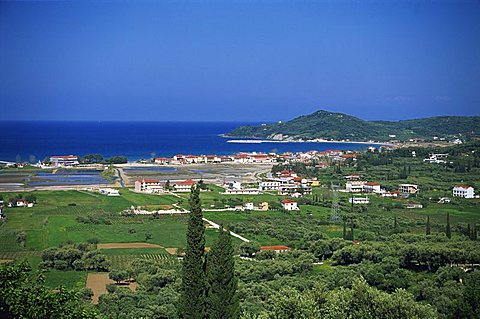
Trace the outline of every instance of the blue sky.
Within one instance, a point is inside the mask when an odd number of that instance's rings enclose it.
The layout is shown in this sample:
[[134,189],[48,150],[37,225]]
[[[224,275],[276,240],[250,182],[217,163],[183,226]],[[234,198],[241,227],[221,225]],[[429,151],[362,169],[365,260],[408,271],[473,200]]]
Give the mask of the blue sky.
[[480,1],[202,1],[136,1],[0,2],[0,120],[108,120],[269,121],[284,120],[320,109],[343,112],[365,119],[394,120],[436,115],[480,115]]

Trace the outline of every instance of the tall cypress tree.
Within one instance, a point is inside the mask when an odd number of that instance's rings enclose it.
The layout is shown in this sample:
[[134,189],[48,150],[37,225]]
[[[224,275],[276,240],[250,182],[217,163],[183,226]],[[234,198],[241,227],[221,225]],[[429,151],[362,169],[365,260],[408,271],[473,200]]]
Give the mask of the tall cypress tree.
[[429,216],[427,216],[426,227],[426,235],[430,235],[431,233],[430,225],[430,221]]
[[347,232],[346,227],[347,229],[346,222],[346,218],[344,218],[343,221],[343,239],[346,240],[347,238]]
[[447,238],[449,238],[450,240],[451,236],[451,229],[450,222],[449,213],[447,213],[447,218],[446,233]]
[[353,228],[354,230],[354,224],[352,220],[351,224],[350,237],[350,238],[353,242],[354,240],[354,232]]
[[206,272],[207,280],[206,311],[206,318],[216,319],[221,318],[235,319],[240,317],[239,300],[237,292],[237,279],[235,275],[235,265],[233,257],[234,251],[228,230],[224,230],[221,226],[219,236],[217,240],[210,251],[207,256],[207,268]]
[[193,186],[191,191],[190,200],[190,210],[187,233],[187,243],[185,255],[183,262],[181,292],[179,303],[179,314],[181,318],[190,319],[200,319],[204,317],[205,305],[205,290],[204,255],[205,243],[203,218],[200,199],[199,195],[201,190],[197,187]]
[[394,229],[397,229],[398,225],[397,221],[397,217],[395,215],[394,220]]

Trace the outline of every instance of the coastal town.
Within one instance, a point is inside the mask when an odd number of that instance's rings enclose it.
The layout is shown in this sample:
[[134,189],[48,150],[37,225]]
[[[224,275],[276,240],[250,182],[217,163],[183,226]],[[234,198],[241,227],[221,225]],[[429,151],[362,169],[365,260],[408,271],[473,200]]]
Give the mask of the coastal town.
[[[186,155],[178,154],[171,157],[158,157],[127,163],[125,158],[120,156],[120,162],[107,164],[92,160],[92,158],[104,158],[100,155],[88,155],[83,157],[75,155],[54,155],[43,161],[35,164],[23,163],[7,163],[3,165],[5,169],[22,169],[26,167],[34,167],[48,172],[53,176],[59,172],[97,170],[104,182],[76,184],[74,179],[69,183],[55,185],[55,181],[41,183],[37,186],[25,185],[24,190],[47,189],[80,189],[97,192],[106,196],[120,196],[118,186],[139,193],[160,195],[190,192],[192,186],[200,182],[218,187],[218,195],[229,197],[240,195],[247,196],[244,203],[230,207],[226,205],[222,209],[242,210],[258,210],[263,211],[276,206],[264,201],[255,206],[248,197],[264,194],[279,196],[281,207],[286,210],[299,210],[298,198],[312,197],[316,188],[337,192],[351,205],[369,205],[373,196],[380,198],[400,200],[406,209],[420,209],[424,206],[415,199],[422,190],[421,185],[410,183],[400,183],[386,187],[381,180],[369,179],[361,173],[353,172],[344,175],[338,180],[329,184],[320,178],[323,170],[333,169],[341,171],[341,167],[356,165],[357,159],[365,154],[389,154],[397,148],[390,145],[367,146],[363,151],[336,150],[274,153],[239,153],[231,155]],[[465,185],[459,181],[450,186],[450,195],[438,196],[438,203],[450,203],[452,197],[459,197],[469,199],[479,198],[473,186]],[[429,153],[420,161],[426,165],[442,165],[453,164],[448,153]],[[7,203],[8,207],[33,207],[35,202],[20,198]],[[20,190],[19,184],[0,183],[0,189]],[[167,173],[182,171],[187,174],[169,174],[161,179],[155,176],[164,174],[156,169],[165,167]],[[303,174],[292,169],[275,170],[279,167],[302,167]],[[417,160],[417,151],[410,151],[411,160]],[[305,170],[315,171],[315,174],[305,174]],[[241,169],[245,168],[244,174],[237,174]],[[218,168],[229,168],[229,170],[218,170]]]

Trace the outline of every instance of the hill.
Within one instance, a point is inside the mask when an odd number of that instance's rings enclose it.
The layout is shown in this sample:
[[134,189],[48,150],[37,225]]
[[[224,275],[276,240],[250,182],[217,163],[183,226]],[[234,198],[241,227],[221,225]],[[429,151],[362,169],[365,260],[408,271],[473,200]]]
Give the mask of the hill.
[[445,138],[461,137],[463,139],[469,139],[480,136],[480,116],[442,116],[400,121],[366,121],[350,115],[320,110],[311,114],[300,116],[289,121],[255,126],[241,126],[225,135],[232,137],[257,138],[292,139],[296,140],[303,139],[313,139],[317,138],[339,140],[366,141],[370,140],[385,141],[394,139],[405,140],[412,138],[418,138],[430,140],[434,137]]

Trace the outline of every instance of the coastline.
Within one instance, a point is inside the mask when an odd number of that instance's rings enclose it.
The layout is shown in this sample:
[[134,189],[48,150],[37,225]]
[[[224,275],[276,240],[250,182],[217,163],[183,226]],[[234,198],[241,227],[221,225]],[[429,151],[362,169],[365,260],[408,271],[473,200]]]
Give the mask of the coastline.
[[[273,143],[333,143],[353,144],[374,145],[381,145],[392,146],[397,145],[391,143],[375,141],[356,141],[334,140],[325,140],[321,139],[305,140],[284,140],[264,139],[246,138],[240,139],[231,139],[226,141],[227,143],[250,144]],[[233,138],[229,136],[219,135],[225,138]]]

